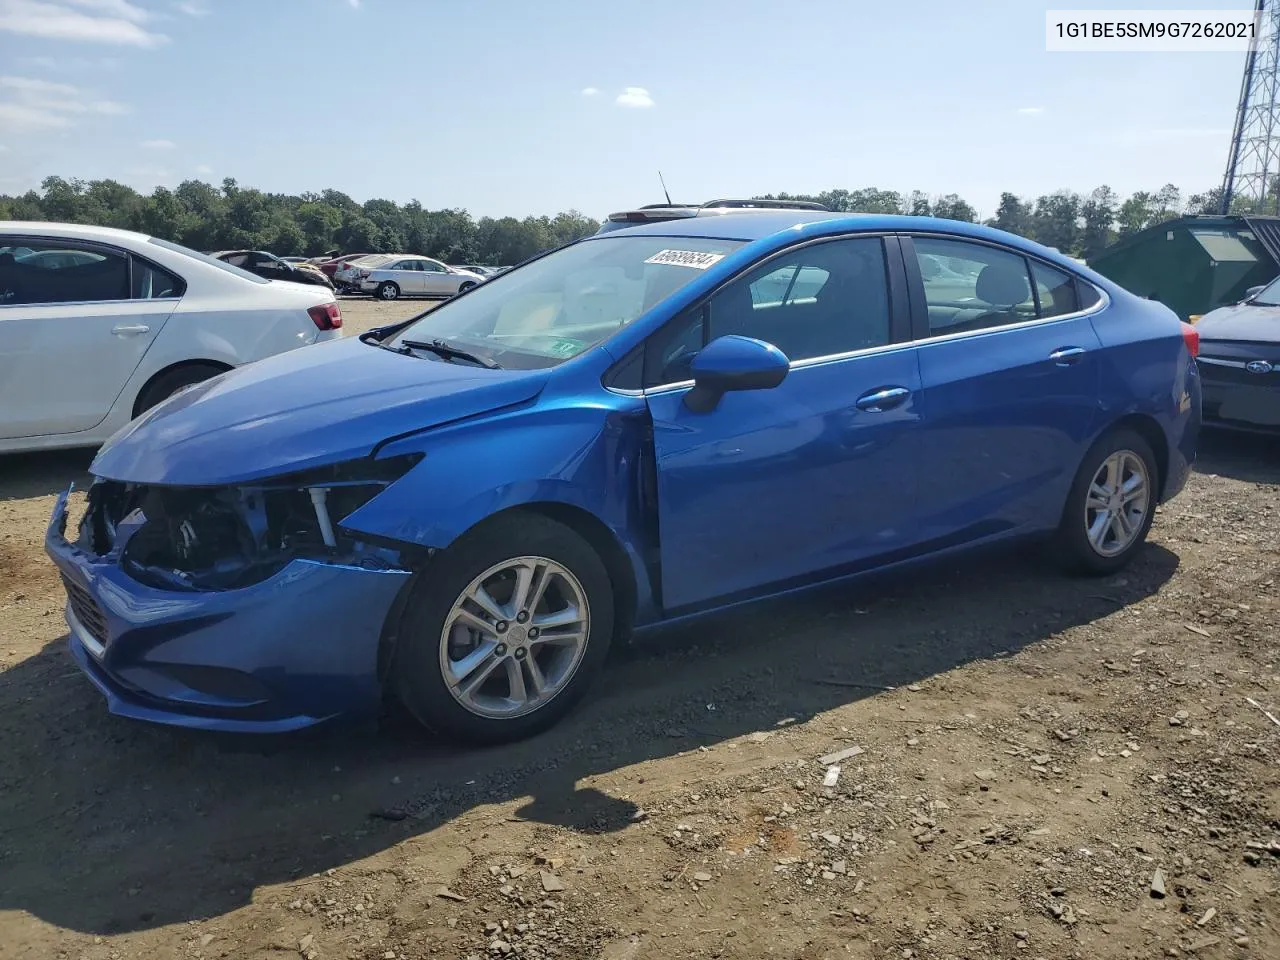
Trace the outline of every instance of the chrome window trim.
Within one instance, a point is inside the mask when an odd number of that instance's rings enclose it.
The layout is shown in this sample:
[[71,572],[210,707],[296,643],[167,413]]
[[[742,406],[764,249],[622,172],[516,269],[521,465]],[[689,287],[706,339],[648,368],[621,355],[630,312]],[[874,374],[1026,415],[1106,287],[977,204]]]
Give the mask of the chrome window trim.
[[[697,306],[704,304],[732,282],[779,257],[818,243],[854,238],[927,237],[973,243],[990,247],[1060,271],[1077,281],[1086,284],[1098,294],[1099,301],[1085,310],[1048,317],[1037,317],[1026,321],[952,334],[944,334],[789,362],[791,371],[809,366],[841,361],[943,342],[950,342],[1012,330],[1016,330],[1092,316],[1108,308],[1112,301],[1110,293],[1075,272],[1043,258],[982,238],[973,238],[943,233],[917,233],[881,230],[864,232],[858,231],[814,238],[799,244],[788,246],[749,266],[725,281],[704,297]],[[639,398],[693,388],[695,381],[686,380],[637,390],[605,386],[605,390],[619,396]]]
[[977,336],[989,335],[1006,331],[1019,330],[1092,316],[1109,306],[1111,300],[1105,291],[1099,290],[1103,298],[1093,307],[1087,310],[1041,318],[1035,318],[1030,320],[950,334],[941,334],[913,341],[913,345],[923,347],[942,342],[951,342]]
[[167,297],[165,298],[135,298],[120,300],[59,301],[29,304],[12,304],[0,303],[0,309],[34,308],[47,307],[75,307],[101,305],[115,305],[161,303],[175,303],[181,301],[184,297]]
[[1038,317],[1017,323],[1006,324],[953,334],[941,334],[914,340],[915,345],[925,345],[941,341],[951,341],[1006,330],[1022,329],[1037,325],[1091,316],[1107,308],[1112,302],[1108,292],[1072,270],[1030,253],[984,238],[967,237],[937,232],[912,232],[904,231],[897,235],[910,239],[923,238],[945,240],[984,246],[1022,258],[1032,265],[1037,263],[1065,274],[1078,282],[1086,284],[1098,294],[1100,300],[1091,307],[1070,313],[1046,317]]

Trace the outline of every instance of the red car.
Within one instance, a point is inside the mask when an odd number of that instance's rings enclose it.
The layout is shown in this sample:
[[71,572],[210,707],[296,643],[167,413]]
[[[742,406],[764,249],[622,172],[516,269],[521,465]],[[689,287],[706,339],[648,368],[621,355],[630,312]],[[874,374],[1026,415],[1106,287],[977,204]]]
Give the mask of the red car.
[[333,258],[322,262],[318,264],[319,268],[332,281],[335,273],[342,265],[352,260],[369,255],[365,253],[352,253]]

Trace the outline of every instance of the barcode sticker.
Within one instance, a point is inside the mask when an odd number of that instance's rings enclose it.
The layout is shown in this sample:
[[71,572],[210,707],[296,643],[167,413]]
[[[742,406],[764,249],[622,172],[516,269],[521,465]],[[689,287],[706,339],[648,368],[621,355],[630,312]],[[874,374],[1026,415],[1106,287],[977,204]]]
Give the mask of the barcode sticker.
[[664,249],[647,259],[645,263],[682,266],[700,270],[707,269],[724,258],[725,254]]

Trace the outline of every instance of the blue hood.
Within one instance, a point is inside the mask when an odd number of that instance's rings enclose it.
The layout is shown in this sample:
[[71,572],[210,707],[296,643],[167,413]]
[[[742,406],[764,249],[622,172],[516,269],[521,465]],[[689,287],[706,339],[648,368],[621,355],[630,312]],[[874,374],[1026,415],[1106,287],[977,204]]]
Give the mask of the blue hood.
[[236,369],[180,393],[129,424],[103,446],[89,469],[96,476],[137,483],[203,486],[243,483],[368,455],[383,440],[532,399],[539,393],[550,371],[492,370],[420,356],[401,355],[351,337],[294,350]]

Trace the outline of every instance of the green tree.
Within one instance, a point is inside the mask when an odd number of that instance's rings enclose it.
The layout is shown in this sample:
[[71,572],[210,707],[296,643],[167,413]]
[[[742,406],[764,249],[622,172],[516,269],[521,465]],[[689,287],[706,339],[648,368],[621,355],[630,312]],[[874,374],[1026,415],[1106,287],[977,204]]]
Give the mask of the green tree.
[[1156,207],[1156,198],[1148,192],[1138,191],[1131,195],[1120,205],[1116,219],[1119,236],[1123,237],[1141,231],[1152,223]]
[[1032,217],[1028,205],[1013,193],[1006,192],[1001,194],[1000,200],[994,217],[988,221],[988,225],[1020,236],[1028,236],[1032,233],[1031,226]]
[[1079,247],[1081,202],[1079,195],[1069,191],[1058,191],[1037,199],[1032,216],[1032,239],[1066,254],[1074,253]]
[[1081,207],[1081,217],[1083,221],[1083,228],[1080,241],[1080,255],[1087,260],[1094,256],[1111,243],[1113,239],[1113,226],[1116,218],[1117,196],[1110,187],[1104,185],[1092,191]]
[[945,219],[968,222],[975,222],[977,218],[976,210],[956,194],[948,194],[938,198],[932,205],[932,212],[933,216]]

